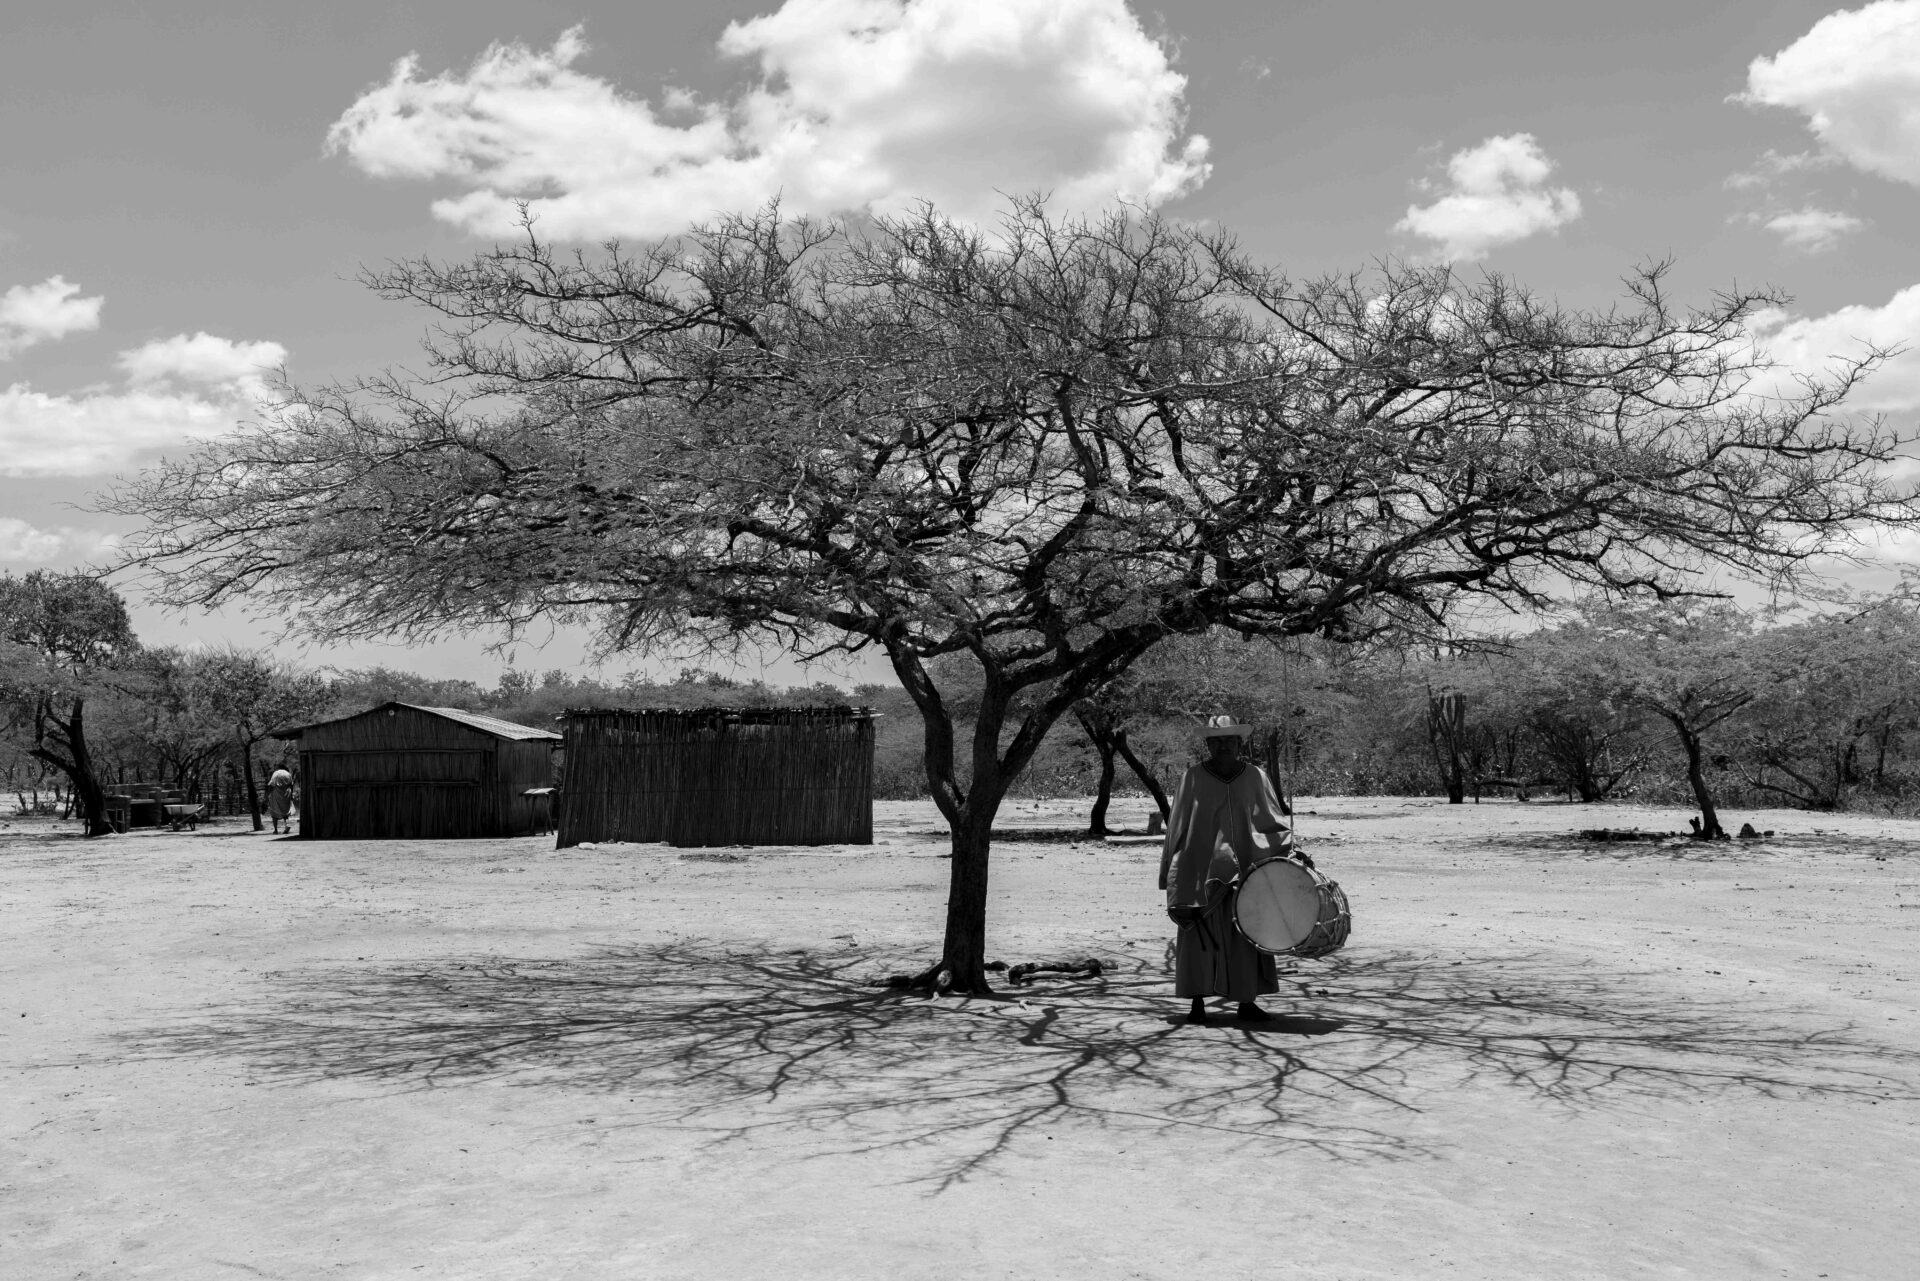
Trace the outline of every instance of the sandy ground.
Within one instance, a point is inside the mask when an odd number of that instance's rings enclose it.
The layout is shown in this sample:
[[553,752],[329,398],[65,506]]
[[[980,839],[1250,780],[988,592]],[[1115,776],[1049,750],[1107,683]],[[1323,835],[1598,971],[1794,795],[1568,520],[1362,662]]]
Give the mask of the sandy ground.
[[[85,842],[16,820],[0,833],[0,1274],[8,1278],[1100,1278],[1905,1278],[1920,1274],[1915,1152],[1920,1149],[1920,823],[1778,812],[1739,816],[1780,834],[1755,844],[1586,845],[1571,834],[1588,825],[1683,827],[1674,811],[1306,798],[1302,842],[1347,889],[1357,919],[1340,956],[1284,967],[1275,1025],[1181,1028],[1166,976],[1167,938],[1149,846],[1033,841],[997,846],[991,948],[1004,961],[1099,956],[1107,976],[1035,982],[1004,1002],[912,999],[870,985],[925,958],[942,916],[946,866],[930,806],[882,805],[874,847],[753,851],[732,862],[646,845],[554,852],[550,840],[303,844],[223,826]],[[1042,829],[1078,822],[1080,806],[1017,804],[1003,820]]]

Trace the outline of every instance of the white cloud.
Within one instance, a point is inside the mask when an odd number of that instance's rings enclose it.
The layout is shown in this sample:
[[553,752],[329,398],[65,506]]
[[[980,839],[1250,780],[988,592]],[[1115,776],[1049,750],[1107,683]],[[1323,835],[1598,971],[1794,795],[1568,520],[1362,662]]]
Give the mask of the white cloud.
[[170,383],[231,388],[261,395],[264,376],[284,363],[288,352],[282,345],[271,341],[238,342],[201,332],[188,336],[183,334],[155,341],[122,353],[118,362],[131,384],[144,389]]
[[39,342],[61,338],[71,333],[96,329],[104,300],[103,296],[79,297],[80,287],[56,275],[36,285],[14,285],[0,295],[0,359],[5,359]]
[[1835,157],[1807,152],[1784,154],[1769,147],[1752,168],[1729,175],[1724,185],[1731,189],[1742,190],[1766,187],[1790,174],[1829,168],[1839,163]]
[[[1779,214],[1762,222],[1765,227],[1779,235],[1787,248],[1808,253],[1819,253],[1833,248],[1845,236],[1861,229],[1866,225],[1863,220],[1848,214],[1811,207]],[[1761,217],[1755,216],[1753,221],[1762,221]]]
[[1877,0],[1856,10],[1840,10],[1821,19],[1801,38],[1774,56],[1757,58],[1749,65],[1747,90],[1738,100],[1798,110],[1807,117],[1807,125],[1828,151],[1865,172],[1920,186],[1920,0]]
[[235,426],[251,406],[226,397],[216,398],[174,393],[96,391],[74,395],[51,395],[35,391],[27,384],[15,384],[0,392],[0,474],[17,477],[105,474],[137,466],[140,456],[191,438],[219,435]]
[[64,560],[79,561],[94,557],[118,544],[118,537],[104,531],[63,526],[56,530],[42,530],[18,518],[0,517],[0,562],[23,563],[41,563]]
[[46,394],[20,382],[0,391],[0,475],[23,477],[106,474],[136,467],[155,451],[229,431],[241,421],[260,413],[265,392],[261,371],[285,361],[286,349],[273,342],[239,343],[202,333],[159,340],[121,353],[119,363],[129,380],[125,390],[94,388],[71,394]]
[[1920,564],[1920,531],[1909,527],[1875,525],[1862,528],[1854,536],[1854,553],[1865,558],[1895,565]]
[[[1860,357],[1868,348],[1907,348],[1865,381],[1847,403],[1850,408],[1868,411],[1899,412],[1920,410],[1920,284],[1897,291],[1883,307],[1849,306],[1819,317],[1797,318],[1776,310],[1757,317],[1751,328],[1767,353],[1787,371],[1815,374],[1831,369],[1837,360]],[[1776,376],[1761,380],[1754,389],[1761,392],[1784,381]]]
[[1489,137],[1479,145],[1453,154],[1447,165],[1447,182],[1438,199],[1426,206],[1411,206],[1394,228],[1437,243],[1439,256],[1451,260],[1478,259],[1495,247],[1558,228],[1581,216],[1578,194],[1566,187],[1550,188],[1545,185],[1554,167],[1530,133]]
[[752,209],[778,195],[790,212],[900,211],[922,198],[963,219],[989,220],[1003,205],[1001,193],[1051,192],[1060,209],[1093,210],[1122,197],[1150,205],[1180,196],[1207,179],[1205,138],[1183,136],[1185,79],[1121,0],[787,0],[775,13],[728,25],[719,42],[721,53],[756,63],[754,84],[729,101],[701,103],[683,90],[667,93],[658,108],[572,66],[587,50],[576,27],[543,52],[519,44],[491,46],[465,73],[422,78],[411,55],[351,105],[328,133],[328,146],[374,176],[453,179],[471,190],[433,204],[436,216],[479,235],[510,233],[519,197],[531,200],[546,234],[570,238],[668,235],[718,211]]
[[54,559],[65,549],[65,539],[59,534],[41,530],[19,519],[0,516],[0,561],[19,562],[38,562]]

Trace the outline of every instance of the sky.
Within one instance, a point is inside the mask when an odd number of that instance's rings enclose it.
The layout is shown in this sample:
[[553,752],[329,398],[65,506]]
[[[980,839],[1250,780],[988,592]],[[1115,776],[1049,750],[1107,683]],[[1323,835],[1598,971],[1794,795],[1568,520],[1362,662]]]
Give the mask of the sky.
[[[1795,0],[1619,0],[1601,7],[1480,0],[1200,0],[1154,7],[1111,0],[720,0],[704,4],[515,1],[113,4],[74,0],[0,18],[0,572],[67,568],[100,558],[132,524],[89,509],[117,477],[256,415],[272,369],[308,384],[409,364],[427,320],[419,311],[374,297],[356,279],[363,269],[419,254],[458,260],[509,232],[515,199],[531,198],[549,237],[640,240],[777,194],[793,212],[888,211],[928,198],[957,215],[990,219],[1002,192],[1050,191],[1058,208],[1094,210],[1121,198],[1231,230],[1252,256],[1303,278],[1399,257],[1502,273],[1573,306],[1604,306],[1636,263],[1670,257],[1681,298],[1770,283],[1793,297],[1764,330],[1776,357],[1805,369],[1865,342],[1914,345],[1863,390],[1858,404],[1900,425],[1920,422],[1920,0],[1880,0],[1847,10]],[[499,636],[466,635],[423,646],[303,646],[272,619],[171,610],[127,587],[138,631],[149,643],[268,645],[309,664],[400,666],[490,682],[503,667],[577,670],[590,660],[586,636],[563,631],[498,651]],[[835,674],[763,654],[738,670],[777,681],[882,677],[870,664]],[[1851,583],[1884,586],[1920,546],[1889,539]],[[677,662],[613,659],[607,671],[672,672]]]

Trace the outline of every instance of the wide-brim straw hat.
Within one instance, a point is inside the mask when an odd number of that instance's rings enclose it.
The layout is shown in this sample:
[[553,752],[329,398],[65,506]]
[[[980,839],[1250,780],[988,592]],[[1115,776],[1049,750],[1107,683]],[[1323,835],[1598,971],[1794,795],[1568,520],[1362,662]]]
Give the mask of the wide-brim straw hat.
[[1244,739],[1253,732],[1253,725],[1236,722],[1232,716],[1223,713],[1208,716],[1201,727],[1201,736],[1205,738],[1234,736]]

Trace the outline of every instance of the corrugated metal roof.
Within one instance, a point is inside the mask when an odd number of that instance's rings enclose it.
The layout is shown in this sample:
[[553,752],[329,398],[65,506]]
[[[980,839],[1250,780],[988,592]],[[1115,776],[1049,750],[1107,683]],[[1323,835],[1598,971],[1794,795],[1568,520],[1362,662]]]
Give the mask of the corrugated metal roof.
[[560,739],[560,735],[552,731],[534,728],[480,714],[452,708],[400,704],[444,717],[503,738],[515,740]]
[[484,715],[453,708],[424,706],[392,701],[350,716],[270,731],[270,737],[285,739],[300,737],[306,730],[371,714],[387,707],[404,707],[442,717],[501,738],[518,741],[539,740],[560,741],[561,735],[552,731],[530,727]]

